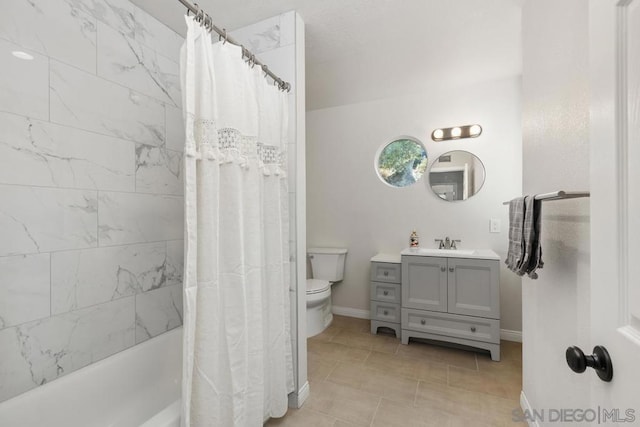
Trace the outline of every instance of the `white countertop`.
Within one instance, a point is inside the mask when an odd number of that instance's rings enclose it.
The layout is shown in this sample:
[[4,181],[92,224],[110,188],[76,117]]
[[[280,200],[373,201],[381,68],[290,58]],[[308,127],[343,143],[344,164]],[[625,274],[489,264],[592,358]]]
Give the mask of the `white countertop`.
[[426,256],[457,258],[473,259],[477,259],[500,260],[500,256],[490,249],[461,249],[451,250],[431,248],[407,248],[401,251],[401,255]]
[[401,262],[401,257],[400,253],[379,253],[372,257],[370,261],[373,262],[378,262],[391,263],[400,264]]

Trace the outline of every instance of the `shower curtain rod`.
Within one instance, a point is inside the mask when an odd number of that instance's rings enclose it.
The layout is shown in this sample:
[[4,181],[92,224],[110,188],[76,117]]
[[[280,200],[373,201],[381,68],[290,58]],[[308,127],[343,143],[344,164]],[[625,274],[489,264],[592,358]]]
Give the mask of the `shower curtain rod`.
[[281,90],[289,92],[291,88],[290,83],[286,82],[270,71],[266,65],[256,59],[255,55],[241,44],[227,35],[226,29],[220,29],[214,24],[210,16],[199,7],[197,3],[192,4],[186,0],[177,0],[181,3],[191,12],[193,12],[195,20],[210,31],[214,31],[228,42],[241,47],[243,57],[247,57],[252,65],[259,65],[265,73],[273,79]]

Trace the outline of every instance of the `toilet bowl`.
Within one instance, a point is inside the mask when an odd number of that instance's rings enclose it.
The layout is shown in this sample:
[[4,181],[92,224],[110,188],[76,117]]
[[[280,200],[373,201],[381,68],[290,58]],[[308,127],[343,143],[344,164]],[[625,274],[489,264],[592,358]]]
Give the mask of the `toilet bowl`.
[[306,295],[307,303],[307,337],[315,336],[320,333],[329,326],[333,319],[331,308],[331,282],[317,279],[307,279],[307,291]]
[[333,319],[331,304],[331,287],[334,283],[342,280],[343,276],[345,259],[347,250],[340,248],[309,248],[307,253],[311,263],[313,278],[307,279],[306,300],[307,298],[307,337],[315,336],[325,330],[331,323]]

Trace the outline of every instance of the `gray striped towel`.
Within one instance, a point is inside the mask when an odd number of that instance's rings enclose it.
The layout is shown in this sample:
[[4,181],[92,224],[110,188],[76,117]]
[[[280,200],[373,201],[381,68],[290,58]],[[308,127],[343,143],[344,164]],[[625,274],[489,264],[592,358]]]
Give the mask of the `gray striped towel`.
[[522,259],[525,251],[524,244],[523,230],[525,207],[525,197],[520,197],[510,201],[509,206],[509,243],[507,257],[505,261],[508,268],[514,272],[518,273],[520,269]]
[[535,196],[524,196],[524,197],[513,199],[509,205],[509,245],[507,257],[505,261],[508,268],[521,276],[526,274],[531,278],[535,280],[538,276],[535,270],[543,267],[541,244],[540,243],[540,223],[541,201],[535,200]]

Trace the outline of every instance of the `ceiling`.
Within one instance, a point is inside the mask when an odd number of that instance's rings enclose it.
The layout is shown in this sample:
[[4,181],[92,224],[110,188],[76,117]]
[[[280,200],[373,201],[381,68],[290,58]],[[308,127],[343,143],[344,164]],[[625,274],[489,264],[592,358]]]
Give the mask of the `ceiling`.
[[[199,0],[200,6],[212,16],[217,25],[233,30],[266,18],[295,9],[305,21],[307,110],[368,101],[434,88],[469,85],[479,81],[515,76],[521,74],[521,42],[520,29],[522,0]],[[131,0],[136,4],[179,33],[184,34],[184,7],[176,0]]]

